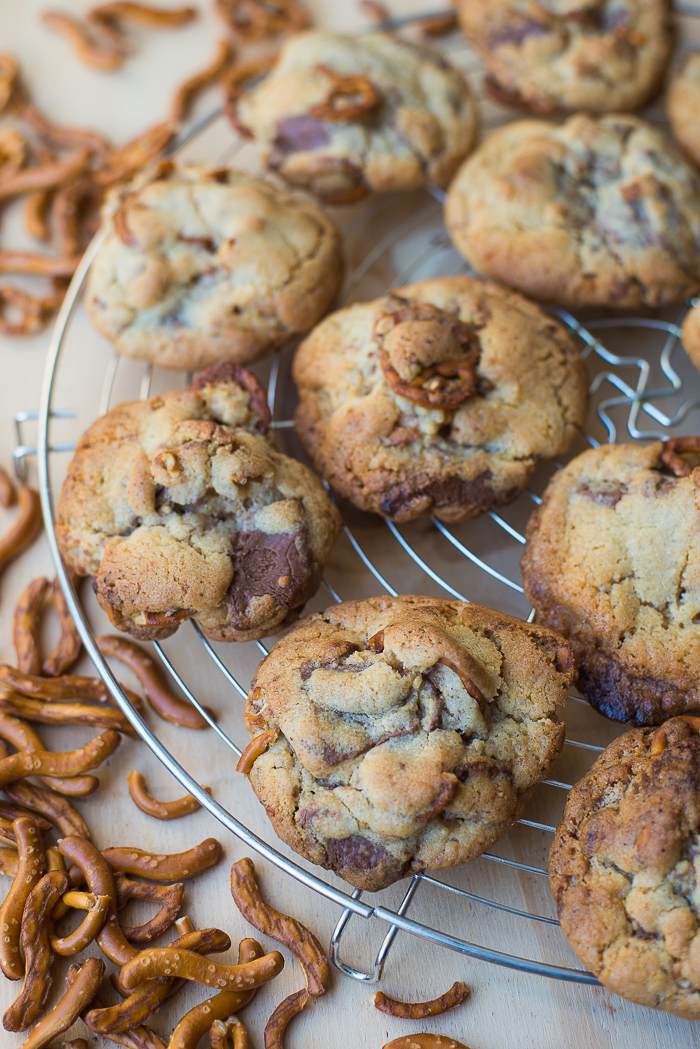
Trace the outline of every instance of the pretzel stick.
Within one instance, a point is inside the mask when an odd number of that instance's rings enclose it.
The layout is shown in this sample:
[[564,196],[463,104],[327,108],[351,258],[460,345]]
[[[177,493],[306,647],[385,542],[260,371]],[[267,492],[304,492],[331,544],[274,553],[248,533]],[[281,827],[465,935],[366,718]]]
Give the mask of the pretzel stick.
[[[90,1004],[98,990],[104,974],[104,961],[93,957],[87,959],[79,969],[76,967],[75,979],[51,1011],[39,1022],[30,1035],[18,1049],[44,1049],[51,1041],[70,1027],[85,1008]],[[87,1049],[87,1043],[80,1038],[71,1043],[64,1043],[62,1049],[70,1049],[71,1044],[79,1049],[80,1042]]]
[[[71,277],[78,265],[81,255],[77,254],[63,257],[53,257],[43,256],[27,252],[16,252],[0,251],[0,273],[29,274],[52,277]],[[2,200],[2,183],[0,183],[0,200]]]
[[0,181],[0,201],[8,199],[13,196],[36,190],[52,189],[75,177],[86,169],[91,155],[87,151],[81,149],[66,159],[49,162],[45,164],[22,170],[12,177]]
[[116,0],[116,2],[106,3],[90,10],[87,16],[90,21],[126,21],[143,28],[165,28],[178,27],[188,24],[197,18],[198,12],[196,7],[185,6],[177,8],[169,8],[153,7],[142,3],[128,2],[128,0]]
[[77,865],[84,875],[89,891],[99,896],[106,895],[110,897],[110,903],[105,924],[96,939],[99,947],[109,960],[121,965],[136,956],[138,952],[127,941],[122,930],[117,915],[116,906],[117,892],[112,871],[100,852],[89,842],[74,835],[62,839],[59,843],[59,850],[64,857]]
[[115,878],[117,911],[121,911],[130,899],[146,900],[160,902],[162,906],[155,916],[147,922],[141,925],[123,928],[124,935],[129,942],[135,944],[148,943],[171,927],[179,913],[184,893],[184,883],[179,882],[169,885],[163,885],[134,881],[120,873]]
[[18,854],[15,848],[0,846],[0,873],[15,878],[18,871]]
[[23,166],[27,158],[27,141],[14,127],[8,125],[0,128],[0,180],[16,175]]
[[166,685],[156,665],[149,655],[137,644],[117,635],[104,635],[96,638],[98,646],[104,655],[117,659],[126,665],[135,673],[141,684],[151,705],[158,715],[170,722],[194,729],[203,729],[208,727],[206,720],[191,704],[180,698]]
[[39,619],[41,607],[50,583],[48,579],[41,577],[32,581],[21,595],[15,610],[13,622],[13,637],[17,658],[18,669],[23,673],[38,674],[41,668],[41,659],[38,638]]
[[[13,690],[29,697],[48,700],[61,700],[80,699],[97,701],[115,706],[114,701],[104,682],[99,678],[80,675],[64,675],[49,679],[35,675],[23,674],[7,664],[0,664],[0,683]],[[126,687],[122,686],[132,706],[140,712],[143,708],[143,703],[138,695]]]
[[220,963],[204,959],[194,952],[170,947],[146,949],[124,965],[119,975],[124,988],[132,989],[145,979],[165,975],[179,976],[208,987],[215,987],[224,990],[250,990],[270,981],[281,972],[285,961],[279,952],[273,951],[256,960],[241,965]]
[[128,721],[122,712],[111,707],[104,707],[80,703],[52,702],[37,700],[10,692],[0,692],[0,711],[40,724],[75,725],[80,724],[113,729],[133,738],[138,738],[138,734]]
[[40,834],[37,826],[33,819],[22,817],[13,822],[18,848],[17,873],[7,896],[0,907],[0,967],[7,978],[11,980],[20,980],[25,972],[20,952],[20,939],[22,915],[30,893],[40,880],[46,871],[46,862]]
[[[165,1043],[148,1027],[140,1025],[118,1033],[114,1032],[104,1036],[110,1041],[123,1046],[127,1049],[167,1049]],[[105,1007],[103,1002],[99,995],[95,995],[91,1003],[93,1009],[101,1009]],[[75,979],[76,966],[71,966],[66,976],[66,982],[70,987],[70,981]],[[89,1006],[80,1013],[84,1021],[89,1014]]]
[[19,68],[17,63],[13,56],[5,53],[0,55],[0,113],[6,109],[15,91],[19,72]]
[[249,43],[280,35],[294,33],[306,28],[312,23],[309,14],[298,0],[239,0],[215,0],[215,9],[226,25],[242,43]]
[[[154,1013],[168,996],[174,985],[178,982],[173,978],[165,976],[155,978],[142,983],[123,1001],[114,1006],[93,1009],[85,1018],[86,1025],[95,1033],[107,1037],[140,1025]],[[230,938],[218,928],[185,932],[171,943],[171,947],[195,951],[199,954],[224,952],[230,948]],[[253,995],[248,993],[247,1000]]]
[[270,748],[277,740],[280,734],[278,728],[272,727],[252,739],[242,752],[236,766],[235,771],[243,774],[247,776],[251,771],[256,760]]
[[115,47],[102,45],[92,35],[87,25],[67,14],[56,11],[47,11],[42,14],[42,21],[47,27],[64,35],[73,49],[77,57],[87,66],[104,72],[113,71],[121,67],[124,60],[124,51]]
[[5,834],[12,837],[13,842],[16,842],[16,836],[13,829],[7,829],[7,824],[11,825],[17,818],[26,817],[33,819],[42,835],[52,829],[51,822],[23,806],[2,800],[0,803],[0,816]]
[[131,847],[114,847],[102,850],[102,855],[113,870],[128,874],[139,875],[153,881],[162,882],[183,881],[194,877],[218,863],[222,854],[222,847],[218,839],[208,838],[190,850],[174,854],[155,854]]
[[94,173],[94,182],[96,186],[104,187],[127,178],[135,171],[161,154],[174,136],[176,128],[172,121],[167,121],[151,128],[122,147],[110,150],[104,159],[102,167]]
[[423,1019],[430,1016],[438,1015],[460,1004],[469,995],[469,988],[462,982],[456,981],[447,992],[435,999],[428,1001],[416,1003],[409,1003],[401,1002],[387,996],[381,991],[375,994],[373,1003],[375,1008],[382,1012],[397,1018],[415,1020]]
[[224,1021],[215,1020],[210,1029],[210,1049],[250,1049],[250,1040],[246,1028],[238,1018]]
[[[201,808],[200,803],[192,796],[188,794],[181,798],[168,802],[159,802],[149,794],[144,777],[139,771],[133,770],[129,773],[128,781],[130,796],[139,809],[152,817],[167,821],[185,816]],[[204,790],[211,795],[211,788],[205,785]]]
[[29,235],[40,241],[48,241],[51,236],[51,230],[48,220],[48,209],[52,198],[53,190],[35,190],[25,197],[24,214],[25,229]]
[[[46,749],[38,735],[28,724],[16,718],[0,713],[0,737],[9,741],[17,750],[33,751],[38,752]],[[99,780],[93,776],[77,776],[73,778],[46,777],[41,777],[46,785],[51,787],[59,793],[74,797],[78,796],[82,797],[92,794],[99,786]]]
[[57,954],[63,956],[72,956],[79,953],[85,949],[94,941],[104,925],[111,900],[108,896],[96,896],[95,894],[72,890],[65,893],[62,902],[71,908],[82,909],[87,911],[86,917],[74,932],[64,937],[58,938],[52,932],[50,940],[52,950]]
[[246,857],[233,864],[231,872],[231,890],[234,901],[246,920],[256,929],[283,944],[294,954],[304,970],[309,994],[315,997],[323,995],[330,985],[330,967],[324,951],[316,937],[302,923],[278,911],[263,900],[256,881],[254,863]]
[[17,838],[13,825],[16,820],[23,817],[33,819],[37,826],[37,830],[43,835],[53,827],[46,820],[39,818],[34,818],[33,814],[27,810],[19,811],[14,815],[8,818],[4,815],[0,816],[0,837],[9,844],[17,845]]
[[53,582],[53,601],[61,629],[61,634],[58,642],[53,651],[44,662],[42,668],[42,674],[53,677],[62,676],[68,672],[80,656],[82,645],[81,639],[68,608],[60,583],[56,577]]
[[33,489],[27,486],[22,486],[18,492],[19,513],[14,523],[0,540],[0,574],[7,565],[27,548],[39,534],[42,525],[40,501],[38,493]]
[[[64,295],[34,296],[23,290],[12,285],[2,285],[0,289],[0,333],[8,336],[31,335],[43,330],[51,316],[60,305]],[[11,321],[6,318],[6,311],[9,307],[20,313],[17,320]]]
[[53,956],[50,945],[51,915],[55,904],[70,883],[65,871],[52,871],[42,876],[28,895],[22,918],[21,936],[26,966],[23,985],[19,995],[6,1011],[3,1017],[3,1025],[6,1030],[15,1031],[27,1029],[41,1015],[53,982]]
[[120,734],[113,730],[108,730],[92,740],[82,748],[68,752],[41,752],[21,751],[0,760],[0,789],[4,789],[8,785],[27,776],[48,774],[53,775],[68,775],[79,774],[92,769],[103,763],[116,749],[120,741]]
[[0,505],[4,508],[8,508],[14,504],[17,498],[14,484],[5,469],[0,466]]
[[196,95],[203,89],[216,81],[224,72],[233,59],[234,54],[230,44],[226,41],[219,41],[217,45],[217,52],[212,62],[199,73],[194,75],[178,87],[171,106],[171,115],[173,120],[179,122],[184,121],[189,114],[191,105]]
[[265,1027],[264,1036],[265,1049],[283,1049],[283,1034],[290,1021],[303,1010],[309,1000],[309,992],[304,988],[290,995],[281,1002],[270,1017]]
[[42,788],[33,783],[20,779],[14,783],[6,785],[4,789],[7,796],[29,809],[37,812],[54,824],[63,835],[76,835],[90,840],[90,832],[81,814],[64,798]]

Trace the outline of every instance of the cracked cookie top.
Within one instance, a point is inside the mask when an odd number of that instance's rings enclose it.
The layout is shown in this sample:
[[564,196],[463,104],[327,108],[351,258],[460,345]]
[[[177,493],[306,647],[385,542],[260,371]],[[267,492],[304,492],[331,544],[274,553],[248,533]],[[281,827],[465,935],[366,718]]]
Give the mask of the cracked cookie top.
[[677,717],[657,729],[633,729],[613,742],[571,792],[549,856],[550,882],[563,932],[579,957],[607,988],[636,1002],[695,1020],[700,1019],[700,746],[698,718]]
[[666,107],[673,134],[685,151],[696,164],[700,164],[700,54],[690,54],[681,69],[672,76],[668,92]]
[[376,890],[416,871],[454,866],[478,856],[518,818],[531,791],[548,774],[563,745],[564,729],[555,712],[564,701],[575,670],[570,648],[555,633],[474,604],[408,595],[347,602],[308,617],[276,645],[257,670],[246,706],[246,721],[254,741],[265,732],[265,747],[257,747],[249,779],[280,837],[303,856],[330,869],[360,888]]
[[610,717],[640,725],[658,724],[670,716],[700,709],[700,469],[697,465],[700,437],[654,442],[646,446],[635,444],[608,445],[584,452],[553,477],[538,508],[529,520],[522,569],[526,595],[537,612],[537,620],[560,632],[572,644],[579,663],[579,686],[592,704]]
[[477,271],[500,280],[526,293],[567,306],[603,305],[624,308],[660,306],[680,301],[700,287],[700,176],[659,130],[637,118],[621,115],[596,118],[577,114],[561,126],[533,120],[512,123],[493,133],[462,167],[449,189],[445,212],[446,223],[456,248]]
[[318,470],[336,490],[360,507],[402,522],[431,511],[444,520],[464,520],[513,499],[526,483],[539,458],[555,456],[567,450],[581,431],[587,408],[587,378],[580,354],[563,326],[530,301],[498,285],[465,276],[433,279],[409,285],[373,302],[354,305],[328,316],[299,347],[292,370],[300,395],[296,427]]
[[464,77],[435,53],[382,32],[352,37],[315,30],[296,34],[283,47],[277,65],[260,86],[230,103],[237,128],[254,136],[262,146],[267,164],[292,184],[308,188],[323,201],[333,204],[350,203],[373,191],[411,190],[431,182],[445,186],[473,145],[476,133],[476,112]]
[[527,0],[458,0],[458,14],[463,29],[486,66],[486,89],[497,101],[543,113],[561,109],[611,112],[637,109],[653,94],[661,81],[673,43],[669,0],[540,0],[535,4]]
[[222,360],[245,364],[280,346],[295,335],[309,330],[331,307],[340,286],[343,268],[340,238],[330,219],[311,203],[284,192],[259,179],[227,168],[185,167],[177,169],[167,161],[115,189],[105,204],[102,221],[107,233],[89,274],[86,307],[95,326],[125,355],[145,359],[163,367],[197,370]]
[[116,627],[146,641],[168,637],[188,617],[198,621],[207,635],[217,640],[246,640],[266,636],[293,619],[318,586],[323,566],[340,529],[340,518],[317,478],[304,465],[278,452],[267,434],[270,417],[265,395],[256,378],[240,366],[223,363],[202,374],[187,390],[120,405],[95,422],[81,438],[70,466],[58,506],[57,536],[65,561],[81,575],[92,574],[98,600]]

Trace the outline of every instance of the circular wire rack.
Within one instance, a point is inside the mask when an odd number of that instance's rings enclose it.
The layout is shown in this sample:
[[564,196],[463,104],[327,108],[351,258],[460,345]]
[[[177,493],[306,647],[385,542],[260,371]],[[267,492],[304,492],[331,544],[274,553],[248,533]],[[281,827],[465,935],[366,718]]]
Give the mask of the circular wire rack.
[[[37,445],[39,484],[49,545],[59,579],[86,649],[119,707],[157,758],[203,806],[246,845],[294,879],[328,899],[341,910],[330,940],[331,961],[346,975],[369,983],[379,981],[394,939],[403,930],[469,956],[530,973],[596,985],[595,976],[580,968],[546,960],[565,948],[547,889],[546,853],[569,788],[621,729],[595,714],[579,696],[570,695],[566,710],[567,739],[556,776],[542,782],[519,823],[480,859],[452,871],[414,875],[398,904],[383,906],[384,893],[367,902],[360,891],[346,892],[334,877],[323,878],[246,825],[205,791],[198,776],[186,768],[182,754],[159,737],[133,708],[97,645],[89,617],[62,563],[54,530],[54,495],[73,442],[52,442],[61,419],[72,418],[84,429],[95,417],[86,405],[79,411],[58,408],[57,389],[68,358],[77,351],[71,340],[82,290],[102,239],[99,233],[83,257],[59,314],[49,347],[38,419]],[[479,602],[526,619],[532,616],[520,582],[519,561],[527,518],[558,462],[538,468],[527,491],[508,507],[462,525],[447,525],[433,518],[399,526],[341,506],[345,521],[339,556],[342,569],[328,572],[314,606],[380,593],[394,595],[407,589]],[[639,317],[554,310],[578,342],[589,369],[591,404],[586,433],[568,457],[604,441],[657,439],[690,432],[700,409],[698,377],[680,346],[678,325],[686,308]],[[440,192],[381,198],[334,215],[344,234],[350,264],[343,302],[371,299],[400,284],[435,276],[469,272],[450,244],[442,223]],[[201,678],[196,685],[181,666],[195,647],[207,657],[209,671],[243,701],[249,679],[241,653],[255,645],[258,659],[269,651],[265,643],[213,645],[193,621],[177,633],[177,658],[161,643],[152,643],[154,654],[184,695],[208,722],[223,756],[239,755],[248,741],[224,730],[200,701]],[[478,943],[431,923],[444,892],[461,901],[466,919],[477,908],[501,913],[509,931],[524,921],[553,932],[559,942],[537,937],[541,957],[521,956],[508,948],[519,940],[507,937],[504,949]],[[113,352],[98,381],[92,361],[85,369],[85,384],[101,386],[97,415],[106,412],[123,389],[140,398],[183,383],[183,376],[128,362]],[[305,458],[293,430],[294,389],[290,374],[292,351],[288,348],[253,370],[266,379],[274,429],[283,451]],[[245,165],[247,147],[226,127],[224,151],[219,140],[225,123],[218,111],[199,123],[178,144],[175,152],[187,159]],[[370,971],[349,964],[340,954],[352,918],[362,918],[385,930]],[[461,38],[452,37],[443,45],[451,61],[465,72],[479,94],[480,78],[477,60]],[[15,455],[20,472],[31,449],[21,440],[23,426],[36,412],[17,415],[18,445]],[[483,123],[488,128],[509,119],[506,112],[482,100]],[[682,4],[675,12],[700,27],[700,5]],[[651,108],[645,116],[662,122],[663,112]],[[242,776],[239,790],[249,789]],[[398,20],[392,28],[414,21]]]

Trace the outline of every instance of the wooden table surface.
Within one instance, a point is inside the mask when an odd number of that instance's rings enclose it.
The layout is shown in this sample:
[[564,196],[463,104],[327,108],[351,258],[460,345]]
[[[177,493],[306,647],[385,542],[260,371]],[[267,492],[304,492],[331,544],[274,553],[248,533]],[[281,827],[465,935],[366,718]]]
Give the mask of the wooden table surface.
[[[475,1049],[672,1049],[700,1046],[700,1027],[629,1003],[598,987],[582,986],[528,975],[476,961],[407,934],[397,936],[381,985],[386,992],[413,1001],[437,996],[459,978],[472,987],[469,1001],[451,1013],[416,1025],[386,1017],[372,1008],[372,988],[335,973],[332,992],[312,1004],[289,1028],[285,1043],[291,1049],[345,1049],[350,1045],[379,1049],[388,1039],[423,1029],[456,1037]],[[0,50],[16,53],[35,101],[58,122],[101,129],[120,143],[164,117],[175,85],[207,63],[221,32],[209,2],[200,2],[203,17],[185,30],[137,34],[139,48],[118,73],[102,74],[76,64],[65,42],[39,24],[46,0],[0,0]],[[128,796],[126,777],[132,767],[143,771],[154,794],[165,799],[182,795],[182,789],[142,743],[126,739],[100,773],[102,790],[79,805],[98,845],[131,844],[161,852],[180,851],[213,834],[223,842],[226,857],[219,867],[187,885],[184,910],[199,927],[214,924],[227,930],[235,944],[250,931],[236,910],[228,889],[230,862],[247,853],[241,843],[204,811],[173,823],[160,823],[138,812]],[[411,915],[461,937],[568,966],[579,965],[558,931],[422,888]],[[149,721],[164,741],[239,819],[274,843],[266,818],[247,785],[233,771],[235,760],[211,732],[197,733],[165,725],[152,716]],[[8,466],[17,441],[13,421],[15,411],[37,408],[48,332],[32,339],[0,339],[0,462]],[[81,409],[79,420],[60,431],[60,440],[73,438],[96,415],[101,381],[109,358],[109,348],[80,314],[73,329],[79,349],[61,371],[56,406]],[[246,741],[240,701],[190,640],[186,645],[171,641],[165,646],[234,739]],[[261,860],[257,864],[263,890],[276,906],[304,920],[327,944],[339,909]],[[553,914],[545,879],[501,877],[501,871],[480,861],[454,874],[453,883],[477,892],[492,890],[498,899]],[[42,539],[4,574],[0,583],[0,660],[13,662],[12,611],[21,591],[32,577],[53,572],[46,542]],[[243,1016],[258,1049],[265,1021],[280,999],[303,985],[300,969],[286,951],[286,967],[279,979],[262,990]],[[368,969],[387,926],[355,917],[342,947],[346,961]],[[306,0],[319,24],[350,30],[367,26],[354,0]],[[566,712],[567,728],[604,744],[620,730],[572,703]],[[356,591],[359,577],[348,543],[338,544],[329,573],[340,593]],[[164,1038],[181,1014],[206,995],[190,984],[152,1022]],[[2,246],[30,247],[23,234],[19,209],[12,206],[3,213]],[[246,684],[259,656],[253,646],[229,646],[228,662]],[[81,744],[91,733],[69,728],[41,731],[49,744],[62,751]],[[393,0],[392,14],[439,10],[443,5],[432,0]],[[421,584],[394,551],[388,567],[406,590]],[[218,124],[209,135],[205,149],[223,152],[234,139]],[[133,396],[134,369],[121,369],[115,398]],[[103,632],[108,626],[86,586],[83,590],[93,623]],[[519,855],[521,829],[515,830],[503,844],[503,855]],[[19,989],[0,979],[0,1005],[4,1011]],[[396,907],[406,886],[397,886],[382,895],[382,903]],[[453,578],[471,584],[469,569],[456,557]],[[551,835],[527,844],[544,860]],[[24,1036],[2,1033],[1,1046],[19,1047]],[[61,7],[79,13],[87,6],[84,0],[62,0]],[[216,99],[212,94],[200,101],[196,116],[209,112]],[[682,23],[683,41],[690,39],[693,21]],[[551,808],[546,800],[539,800],[536,819]],[[30,444],[35,432],[28,423],[21,436]],[[10,521],[12,512],[0,510],[0,528]],[[85,1026],[78,1022],[70,1035],[86,1035]],[[47,644],[52,640],[54,624],[47,623]],[[329,603],[324,594],[312,606]],[[691,369],[687,381],[698,381]],[[55,998],[63,984],[56,980]]]

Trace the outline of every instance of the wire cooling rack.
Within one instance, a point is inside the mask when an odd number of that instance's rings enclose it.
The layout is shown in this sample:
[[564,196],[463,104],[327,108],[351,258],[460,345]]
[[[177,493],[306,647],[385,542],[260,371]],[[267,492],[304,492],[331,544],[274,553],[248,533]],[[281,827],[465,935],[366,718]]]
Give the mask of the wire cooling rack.
[[[37,452],[40,490],[50,549],[62,587],[88,653],[116,701],[145,743],[181,784],[235,836],[282,871],[336,904],[341,913],[330,939],[331,960],[345,975],[370,983],[378,981],[397,933],[408,932],[470,956],[527,972],[588,984],[598,983],[589,972],[550,959],[573,958],[558,930],[547,885],[545,857],[569,788],[621,728],[606,721],[574,694],[566,707],[567,741],[555,775],[538,788],[523,819],[488,852],[463,868],[412,877],[399,903],[385,906],[386,893],[375,894],[369,903],[358,889],[349,894],[332,875],[324,879],[280,848],[267,824],[265,835],[255,832],[204,791],[196,772],[187,770],[183,755],[156,735],[133,708],[97,647],[88,614],[62,565],[53,528],[55,495],[74,442],[54,439],[56,430],[72,419],[77,434],[113,404],[184,384],[183,377],[113,356],[103,359],[79,305],[85,279],[101,243],[99,233],[82,259],[58,317],[49,348],[40,410],[17,415],[16,468],[23,473],[28,455]],[[312,607],[377,593],[422,592],[478,601],[526,619],[531,615],[520,582],[519,564],[525,524],[557,462],[539,468],[529,489],[507,508],[462,525],[448,526],[434,518],[399,526],[341,506],[346,521],[337,564],[330,567]],[[554,311],[578,340],[591,377],[591,405],[587,431],[571,455],[604,441],[661,439],[699,429],[700,383],[679,342],[679,328],[682,312],[635,317]],[[345,303],[371,298],[405,282],[468,271],[449,243],[442,224],[440,193],[375,199],[336,216],[343,231],[350,265],[344,293]],[[179,628],[176,647],[153,643],[154,653],[186,697],[209,723],[222,759],[240,753],[247,740],[223,729],[199,700],[203,686],[217,676],[241,703],[246,696],[252,647],[257,660],[268,652],[269,643],[213,645],[193,622]],[[294,391],[290,376],[292,350],[286,349],[255,371],[266,380],[278,444],[288,453],[305,458],[292,428]],[[246,149],[238,140],[222,152],[220,139],[231,141],[231,131],[215,113],[190,132],[177,148],[183,159],[246,165]],[[440,912],[445,893],[459,900],[466,924],[476,912],[492,914],[493,943],[482,945],[440,925]],[[362,918],[384,934],[369,972],[351,964],[340,954],[349,936],[353,948],[352,918]],[[59,407],[66,392],[60,378],[77,358],[90,393],[79,411]],[[478,93],[479,63],[456,35],[444,44],[451,61],[465,71]],[[540,957],[516,954],[521,922],[536,928]],[[505,111],[482,101],[483,124],[488,127],[509,119]],[[700,17],[700,5],[681,4],[675,10],[687,20]],[[204,653],[209,665],[204,678],[186,671]],[[26,442],[26,426],[38,422],[36,448]],[[660,121],[662,112],[651,108],[646,116]],[[527,954],[535,954],[530,935]]]

